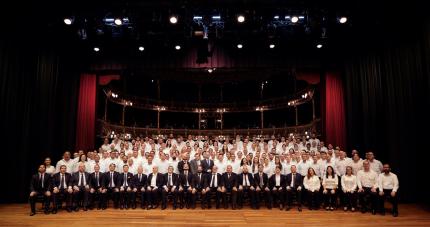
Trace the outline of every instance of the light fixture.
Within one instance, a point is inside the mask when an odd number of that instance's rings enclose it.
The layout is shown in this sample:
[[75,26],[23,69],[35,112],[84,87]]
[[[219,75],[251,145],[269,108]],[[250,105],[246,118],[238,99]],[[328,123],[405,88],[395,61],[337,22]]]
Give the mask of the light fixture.
[[237,44],[237,48],[241,49],[242,47],[243,49],[243,45],[241,44]]
[[206,71],[208,71],[208,73],[212,73],[213,71],[214,70],[210,68]]
[[343,24],[347,22],[347,17],[340,17],[339,20],[340,23]]
[[114,21],[114,23],[118,26],[122,25],[123,22],[122,21],[120,18],[116,18]]
[[64,18],[64,20],[63,20],[66,25],[71,25],[73,22],[72,18]]
[[138,50],[140,51],[144,51],[144,47],[143,46],[139,46]]
[[176,24],[178,22],[178,18],[175,16],[171,16],[169,20],[171,24]]
[[292,18],[291,16],[291,22],[293,23],[297,23],[299,19],[297,16],[293,16]]
[[100,48],[99,47],[95,47],[92,49],[96,52],[99,52],[100,50]]
[[275,48],[275,44],[270,44],[269,47],[271,49]]
[[317,47],[319,49],[320,49],[324,46],[321,44],[317,44],[316,48]]
[[239,15],[237,18],[237,20],[239,23],[243,23],[245,21],[245,17],[243,15]]
[[181,48],[181,46],[180,45],[176,45],[175,48],[176,50],[180,50]]
[[275,15],[273,18],[273,19],[278,20],[279,19],[279,15]]

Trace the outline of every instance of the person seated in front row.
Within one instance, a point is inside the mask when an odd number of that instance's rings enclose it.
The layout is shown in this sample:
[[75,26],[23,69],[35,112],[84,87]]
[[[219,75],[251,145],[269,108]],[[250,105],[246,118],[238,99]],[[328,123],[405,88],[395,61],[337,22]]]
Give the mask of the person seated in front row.
[[37,197],[39,195],[43,195],[44,213],[47,214],[49,213],[49,206],[51,195],[50,188],[51,190],[51,175],[46,173],[46,169],[44,164],[40,165],[38,169],[38,173],[34,174],[31,179],[30,186],[30,191],[29,200],[31,208],[31,211],[30,216],[32,216],[36,214],[36,207],[35,209]]

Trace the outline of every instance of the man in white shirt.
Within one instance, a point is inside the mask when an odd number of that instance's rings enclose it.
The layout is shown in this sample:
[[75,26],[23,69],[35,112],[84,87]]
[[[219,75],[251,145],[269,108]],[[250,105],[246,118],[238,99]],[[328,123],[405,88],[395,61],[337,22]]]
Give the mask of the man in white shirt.
[[382,171],[383,166],[381,162],[380,161],[375,159],[374,156],[373,152],[367,152],[366,157],[366,158],[369,162],[370,166],[370,168],[378,174],[380,174]]
[[397,193],[399,186],[399,182],[396,174],[392,173],[389,164],[384,164],[383,167],[383,173],[380,174],[378,180],[378,184],[380,200],[380,207],[382,215],[386,215],[385,214],[384,200],[388,198],[392,204],[393,208],[392,211],[393,211],[392,215],[395,217],[399,216],[398,215],[398,198]]
[[59,160],[56,165],[56,173],[60,172],[60,167],[63,165],[67,166],[66,167],[66,172],[71,174],[73,171],[75,163],[75,161],[71,159],[71,153],[69,151],[65,151],[63,155],[63,159]]
[[368,201],[366,201],[368,197],[370,197],[372,214],[375,215],[376,213],[377,196],[378,180],[378,176],[376,172],[370,169],[370,164],[367,160],[363,162],[363,167],[364,169],[359,171],[357,175],[357,182],[359,190],[358,190],[361,209],[362,213],[365,213],[367,208]]

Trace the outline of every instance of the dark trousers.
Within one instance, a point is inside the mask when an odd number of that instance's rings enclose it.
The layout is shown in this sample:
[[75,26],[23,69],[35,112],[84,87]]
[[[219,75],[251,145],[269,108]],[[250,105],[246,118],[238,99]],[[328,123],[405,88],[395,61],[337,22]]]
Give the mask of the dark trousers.
[[212,207],[211,206],[211,198],[213,194],[215,194],[215,198],[216,208],[219,208],[220,206],[222,195],[222,193],[216,189],[219,189],[216,187],[211,187],[209,191],[207,192],[206,193],[206,199],[208,208]]
[[337,194],[338,190],[335,190],[335,192],[333,195],[331,192],[332,189],[327,189],[327,193],[323,193],[324,205],[324,206],[329,207],[336,207],[337,198]]
[[173,207],[176,208],[177,206],[177,200],[178,190],[176,187],[175,190],[172,190],[172,187],[167,187],[168,189],[168,193],[163,187],[162,192],[162,207],[166,208],[167,204],[167,198],[169,194],[172,196],[173,203]]
[[106,193],[102,193],[99,191],[100,187],[98,188],[94,188],[94,193],[90,193],[89,196],[89,205],[92,207],[94,207],[97,200],[97,204],[98,208],[104,207],[105,205]]
[[[283,205],[281,206],[285,205],[285,190],[283,189],[279,190],[280,187],[279,186],[275,186],[271,191],[272,199],[273,203],[276,204]],[[275,188],[278,190],[273,190]]]
[[356,208],[357,204],[357,193],[355,192],[347,192],[342,195],[344,195],[343,197],[344,201],[343,202],[343,206],[350,208]]
[[191,191],[187,190],[191,187],[189,186],[183,186],[183,191],[181,192],[179,192],[179,196],[180,204],[181,207],[186,206],[188,209],[191,203]]
[[132,207],[134,207],[135,209],[137,202],[137,197],[140,197],[141,203],[141,208],[144,208],[145,204],[145,196],[146,198],[145,194],[147,194],[143,191],[141,191],[145,188],[141,187],[138,187],[136,192],[133,192],[134,195],[133,195],[131,199]]
[[287,190],[286,196],[287,194],[287,201],[289,208],[292,204],[294,194],[296,197],[297,203],[300,208],[302,204],[301,191],[298,191],[297,188],[289,188],[291,189]]
[[256,190],[255,199],[256,207],[259,208],[262,199],[263,201],[263,198],[268,209],[272,208],[272,198],[270,194],[270,191],[265,191],[264,189],[257,192]]
[[309,208],[318,208],[319,206],[319,190],[313,192],[309,190],[306,190],[306,196],[308,203]]
[[46,191],[36,191],[36,194],[34,196],[30,196],[29,199],[30,206],[31,208],[31,212],[34,213],[36,212],[35,206],[36,208],[36,202],[39,195],[43,195],[43,203],[44,209],[46,212],[49,211],[50,196],[47,196],[45,195]]
[[119,192],[120,196],[120,206],[123,207],[127,208],[130,207],[131,203],[131,201],[132,201],[136,200],[134,198],[135,194],[132,190],[128,191],[127,192],[127,188],[124,188],[124,190]]
[[159,202],[159,200],[161,192],[161,188],[158,188],[154,190],[153,191],[154,187],[150,186],[150,189],[152,190],[147,190],[146,192],[146,196],[148,204],[149,205],[153,207],[156,206],[158,206]]
[[191,197],[191,205],[194,209],[196,207],[196,203],[197,197],[200,193],[201,207],[204,208],[205,206],[205,194],[202,193],[202,188],[195,188],[196,190],[195,194],[192,194]]
[[82,206],[83,207],[88,207],[88,203],[89,199],[88,200],[89,194],[89,190],[86,189],[85,186],[81,186],[83,187],[78,187],[79,189],[79,191],[74,191],[73,194],[73,206],[76,207]]
[[[229,199],[230,201],[231,199],[232,208],[235,209],[236,209],[237,201],[237,191],[233,191],[232,188],[226,188],[225,192],[223,193],[222,194],[222,199],[224,206],[224,208],[228,208]],[[230,198],[228,198],[228,194],[230,194]]]
[[374,210],[376,210],[377,202],[377,192],[372,192],[371,189],[372,188],[364,187],[363,188],[364,191],[359,193],[359,198],[361,209],[365,211],[369,203],[369,199],[370,201],[371,209]]
[[244,200],[245,194],[247,194],[250,200],[250,204],[252,208],[254,208],[256,207],[255,196],[255,190],[251,190],[250,187],[243,187],[241,191],[240,189],[238,192],[238,204],[241,208],[243,206],[243,202]]
[[384,204],[385,200],[387,200],[391,203],[392,203],[393,210],[391,210],[395,213],[398,213],[398,194],[396,191],[395,197],[391,196],[392,189],[383,189],[384,194],[383,196],[379,196],[379,208],[381,212],[385,212],[385,209]]
[[59,189],[59,192],[57,193],[52,193],[53,210],[57,211],[59,204],[60,206],[63,201],[59,198],[64,197],[62,198],[66,200],[66,205],[69,210],[72,206],[72,199],[73,197],[71,193],[70,193],[65,189]]
[[116,208],[118,208],[119,200],[119,192],[115,191],[116,188],[107,188],[107,194],[112,200],[114,204],[115,209]]

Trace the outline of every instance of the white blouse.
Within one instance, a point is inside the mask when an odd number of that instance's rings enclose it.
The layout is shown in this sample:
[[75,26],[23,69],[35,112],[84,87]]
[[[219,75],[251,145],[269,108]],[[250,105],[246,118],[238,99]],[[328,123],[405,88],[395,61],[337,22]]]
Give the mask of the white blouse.
[[333,176],[327,176],[329,177],[324,176],[323,179],[323,180],[322,184],[325,189],[336,189],[338,186],[338,178],[335,174],[334,178]]
[[312,192],[318,191],[320,188],[320,180],[318,176],[315,175],[310,178],[309,179],[306,175],[304,178],[304,182],[303,182],[305,189],[306,189]]
[[357,177],[354,175],[349,176],[347,175],[343,175],[341,179],[341,181],[342,189],[347,192],[352,192],[356,190],[357,186]]

